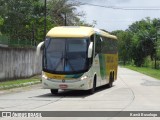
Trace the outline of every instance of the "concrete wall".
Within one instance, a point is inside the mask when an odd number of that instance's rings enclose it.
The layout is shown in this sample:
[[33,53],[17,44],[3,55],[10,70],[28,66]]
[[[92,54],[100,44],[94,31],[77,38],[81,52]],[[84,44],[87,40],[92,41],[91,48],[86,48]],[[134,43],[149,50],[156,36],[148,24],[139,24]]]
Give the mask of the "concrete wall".
[[42,69],[41,65],[42,63],[42,61],[41,54],[38,58],[36,55],[36,49],[32,48],[8,48],[0,47],[0,81],[8,80],[11,79],[24,78],[32,76],[36,74],[40,74]]

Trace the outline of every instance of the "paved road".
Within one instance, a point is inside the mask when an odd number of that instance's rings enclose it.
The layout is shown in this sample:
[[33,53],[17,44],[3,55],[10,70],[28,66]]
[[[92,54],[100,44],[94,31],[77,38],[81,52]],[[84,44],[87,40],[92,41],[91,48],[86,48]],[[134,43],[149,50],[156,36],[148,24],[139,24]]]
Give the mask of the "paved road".
[[[0,111],[56,111],[160,111],[160,81],[140,73],[124,68],[119,68],[118,77],[117,81],[113,83],[115,85],[111,88],[106,88],[104,87],[98,88],[96,93],[92,95],[88,95],[83,91],[71,91],[61,92],[56,96],[51,95],[49,90],[42,89],[41,86],[34,86],[34,88],[25,90],[20,89],[22,90],[19,92],[13,92],[5,94],[0,94]],[[116,120],[121,118],[99,118],[102,119],[111,119]],[[65,119],[63,118],[55,118],[59,120]],[[125,119],[127,120],[127,118],[123,118],[123,120]],[[98,118],[94,118],[95,120]],[[87,117],[86,120],[88,120]],[[76,118],[79,119],[81,118]],[[159,119],[158,117],[157,120]]]

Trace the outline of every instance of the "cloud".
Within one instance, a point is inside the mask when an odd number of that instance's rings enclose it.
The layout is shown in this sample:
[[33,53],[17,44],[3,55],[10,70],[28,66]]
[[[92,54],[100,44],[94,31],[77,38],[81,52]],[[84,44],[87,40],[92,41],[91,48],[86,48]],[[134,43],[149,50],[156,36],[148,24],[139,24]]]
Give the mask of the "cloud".
[[[105,29],[109,31],[117,30],[118,29],[122,29],[124,30],[128,28],[128,26],[132,24],[133,22],[138,21],[146,17],[155,18],[160,18],[160,10],[154,11],[156,10],[123,10],[106,8],[86,5],[78,7],[79,11],[84,11],[86,14],[86,21],[90,23],[94,20],[98,21],[96,27]],[[160,3],[160,1],[158,0],[147,1],[145,0],[87,0],[89,1],[83,0],[78,0],[82,2],[87,2],[93,4],[99,5],[112,6],[124,8],[155,8],[157,5],[157,8],[159,8],[158,6]]]
[[132,0],[111,0],[114,1],[117,3],[128,3]]

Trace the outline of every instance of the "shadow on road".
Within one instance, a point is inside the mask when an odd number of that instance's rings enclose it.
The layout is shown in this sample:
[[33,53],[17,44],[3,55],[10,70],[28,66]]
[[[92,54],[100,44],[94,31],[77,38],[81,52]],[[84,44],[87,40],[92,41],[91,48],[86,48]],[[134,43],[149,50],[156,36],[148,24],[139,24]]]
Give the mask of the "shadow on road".
[[50,93],[50,91],[49,89],[47,94],[45,94],[37,96],[34,97],[46,98],[50,98],[55,97],[53,98],[57,97],[56,98],[62,97],[73,98],[81,98],[90,96],[95,94],[99,92],[102,92],[103,90],[110,89],[108,86],[104,85],[105,86],[97,87],[96,90],[94,94],[88,94],[90,93],[86,90],[61,90],[58,92],[59,93],[54,95]]

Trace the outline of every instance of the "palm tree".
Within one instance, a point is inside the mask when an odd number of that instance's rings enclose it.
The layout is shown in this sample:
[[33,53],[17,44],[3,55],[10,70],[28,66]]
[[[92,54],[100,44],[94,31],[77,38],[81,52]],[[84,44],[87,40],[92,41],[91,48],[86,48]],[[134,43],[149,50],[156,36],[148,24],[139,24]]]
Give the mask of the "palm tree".
[[80,18],[78,17],[83,17],[84,15],[84,14],[82,11],[81,13],[76,11],[77,10],[76,6],[77,7],[81,5],[79,2],[72,2],[68,0],[52,0],[48,1],[47,5],[48,9],[48,13],[51,17],[54,23],[58,25],[64,25],[65,21],[66,18],[67,20],[66,19],[67,25],[78,25],[76,24],[80,23]]

